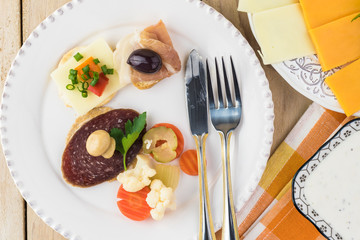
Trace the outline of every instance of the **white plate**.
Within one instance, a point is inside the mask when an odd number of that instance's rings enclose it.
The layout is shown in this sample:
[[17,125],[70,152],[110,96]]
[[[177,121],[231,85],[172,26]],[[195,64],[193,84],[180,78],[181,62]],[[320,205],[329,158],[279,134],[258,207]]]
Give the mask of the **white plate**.
[[[179,0],[138,0],[134,1],[96,0],[76,0],[65,5],[56,11],[37,27],[21,48],[9,72],[5,87],[1,109],[1,134],[4,151],[11,174],[22,195],[32,208],[46,223],[66,237],[73,240],[93,240],[104,239],[109,240],[122,238],[133,239],[195,239],[198,231],[198,178],[182,174],[180,184],[176,191],[178,210],[167,213],[162,221],[157,222],[150,219],[142,222],[134,222],[121,215],[116,206],[116,193],[119,186],[117,182],[106,183],[90,188],[83,189],[71,187],[63,181],[60,169],[66,134],[75,119],[75,114],[72,109],[66,108],[58,96],[56,87],[49,75],[65,52],[74,46],[86,44],[99,37],[104,37],[113,47],[122,36],[155,23],[161,18],[165,22],[184,66],[187,55],[194,47],[204,56],[208,57],[232,55],[237,66],[238,77],[241,82],[243,105],[243,117],[239,127],[233,136],[232,168],[236,207],[237,212],[254,190],[262,174],[269,156],[273,132],[273,104],[267,80],[258,60],[252,49],[236,28],[220,14],[202,2]],[[186,110],[184,87],[184,68],[181,72],[161,82],[149,90],[141,91],[132,86],[122,89],[108,105],[117,108],[132,108],[140,112],[148,111],[148,126],[161,122],[169,122],[178,126],[185,136],[185,149],[194,148],[194,142],[190,134]],[[210,124],[210,132],[207,143],[208,172],[211,189],[211,198],[215,228],[220,229],[222,218],[222,192],[220,155],[220,139]],[[90,17],[91,21],[82,21]]]
[[[272,65],[277,72],[296,90],[301,94],[313,101],[328,109],[339,112],[344,113],[336,98],[331,90],[324,81],[325,81],[325,78],[331,75],[341,68],[340,67],[327,71],[328,72],[323,72],[320,64],[316,55],[312,55],[285,61]],[[253,34],[256,38],[254,27],[252,19],[252,14],[248,12],[248,17],[251,29]],[[360,113],[355,114],[359,115]]]

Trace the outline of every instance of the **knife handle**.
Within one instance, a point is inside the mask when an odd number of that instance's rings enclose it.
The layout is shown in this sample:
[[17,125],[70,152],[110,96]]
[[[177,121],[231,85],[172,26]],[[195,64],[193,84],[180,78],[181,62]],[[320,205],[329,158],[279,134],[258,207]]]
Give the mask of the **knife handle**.
[[207,134],[202,134],[201,136],[195,135],[193,136],[195,140],[196,146],[198,163],[199,175],[200,202],[200,221],[199,240],[216,240],[213,224],[209,198],[207,178],[207,174],[205,160],[204,158],[205,154],[205,143]]

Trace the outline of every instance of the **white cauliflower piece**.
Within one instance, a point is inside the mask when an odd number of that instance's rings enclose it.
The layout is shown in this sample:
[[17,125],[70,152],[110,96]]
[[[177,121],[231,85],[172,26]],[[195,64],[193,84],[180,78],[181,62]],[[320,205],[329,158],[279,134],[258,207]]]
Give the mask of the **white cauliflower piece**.
[[123,186],[124,190],[125,190],[129,192],[136,192],[149,185],[151,182],[150,178],[154,176],[156,173],[155,169],[151,166],[151,158],[145,155],[140,154],[138,155],[137,156],[137,162],[135,168],[123,172],[118,175],[117,179]]
[[156,179],[154,180],[153,180],[150,186],[151,191],[149,192],[147,196],[146,201],[148,204],[152,209],[150,212],[151,215],[154,220],[161,220],[163,217],[167,208],[174,210],[176,209],[176,204],[174,200],[174,198],[173,189],[164,185],[161,180]]

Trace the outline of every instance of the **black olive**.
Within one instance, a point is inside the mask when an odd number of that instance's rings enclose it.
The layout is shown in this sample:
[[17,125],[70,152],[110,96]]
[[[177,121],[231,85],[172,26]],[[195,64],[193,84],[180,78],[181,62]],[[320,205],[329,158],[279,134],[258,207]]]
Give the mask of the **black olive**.
[[162,61],[160,55],[155,52],[149,49],[137,49],[131,53],[127,61],[127,62],[131,67],[140,72],[145,73],[155,73],[159,71],[161,69],[162,65]]

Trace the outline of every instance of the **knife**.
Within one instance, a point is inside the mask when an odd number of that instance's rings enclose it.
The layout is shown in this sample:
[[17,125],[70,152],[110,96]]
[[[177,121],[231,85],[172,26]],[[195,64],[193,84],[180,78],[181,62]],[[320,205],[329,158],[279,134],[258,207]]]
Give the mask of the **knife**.
[[199,239],[204,240],[216,240],[213,225],[210,207],[208,188],[206,166],[204,158],[205,152],[205,143],[208,132],[207,101],[207,92],[204,67],[202,61],[202,59],[195,49],[190,52],[187,62],[185,76],[185,89],[186,93],[188,114],[191,132],[196,144],[197,156],[198,160],[199,178],[200,200],[200,220]]

